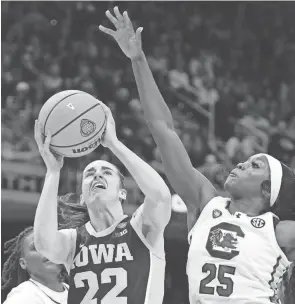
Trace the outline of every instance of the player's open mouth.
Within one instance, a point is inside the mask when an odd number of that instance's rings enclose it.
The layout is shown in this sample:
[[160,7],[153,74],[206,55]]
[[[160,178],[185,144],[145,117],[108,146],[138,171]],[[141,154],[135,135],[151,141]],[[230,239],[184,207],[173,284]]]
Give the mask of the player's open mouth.
[[92,185],[91,190],[103,189],[105,190],[107,188],[105,183],[104,183],[100,181],[98,182],[94,182]]
[[238,176],[234,173],[232,172],[228,175],[231,177],[236,177]]

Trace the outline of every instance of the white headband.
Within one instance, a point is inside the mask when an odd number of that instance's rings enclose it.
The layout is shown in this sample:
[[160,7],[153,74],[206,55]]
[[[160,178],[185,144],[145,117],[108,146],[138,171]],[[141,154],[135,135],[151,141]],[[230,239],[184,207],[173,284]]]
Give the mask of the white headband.
[[283,173],[282,166],[279,160],[278,160],[270,155],[266,154],[261,154],[263,155],[267,158],[270,169],[271,190],[271,192],[270,205],[273,206],[276,201],[278,197],[281,186],[282,179]]

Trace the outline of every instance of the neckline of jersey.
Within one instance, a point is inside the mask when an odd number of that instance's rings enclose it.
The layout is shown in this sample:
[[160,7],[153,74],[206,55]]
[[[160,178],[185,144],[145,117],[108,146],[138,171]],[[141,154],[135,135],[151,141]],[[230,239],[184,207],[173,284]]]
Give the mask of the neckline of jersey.
[[53,302],[57,304],[61,304],[62,303],[55,300],[50,296],[49,296],[45,290],[47,290],[54,294],[58,295],[59,296],[60,296],[64,295],[67,291],[68,293],[68,287],[64,284],[63,283],[64,290],[60,292],[59,292],[52,290],[44,285],[30,278],[29,281],[30,282],[34,284],[40,290]]
[[229,209],[229,208],[231,201],[232,200],[227,200],[225,208],[231,216],[237,216],[235,215],[240,214],[246,216],[250,218],[255,218],[263,215],[267,213],[266,211],[265,213],[258,215],[252,216],[240,211],[236,211],[235,213],[231,213]]
[[98,237],[102,237],[107,235],[114,231],[118,224],[126,218],[127,218],[127,215],[124,215],[123,217],[118,220],[113,224],[107,228],[101,231],[99,231],[97,232],[92,225],[90,221],[85,224],[85,227],[88,233],[93,236]]

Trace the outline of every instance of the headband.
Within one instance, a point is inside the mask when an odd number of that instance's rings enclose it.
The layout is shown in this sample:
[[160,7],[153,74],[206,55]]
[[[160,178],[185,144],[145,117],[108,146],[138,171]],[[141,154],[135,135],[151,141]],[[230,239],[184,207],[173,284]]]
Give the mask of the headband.
[[277,199],[279,195],[280,190],[282,181],[283,171],[282,166],[280,161],[273,157],[267,154],[261,154],[263,155],[267,158],[270,169],[271,190],[270,205],[273,206]]

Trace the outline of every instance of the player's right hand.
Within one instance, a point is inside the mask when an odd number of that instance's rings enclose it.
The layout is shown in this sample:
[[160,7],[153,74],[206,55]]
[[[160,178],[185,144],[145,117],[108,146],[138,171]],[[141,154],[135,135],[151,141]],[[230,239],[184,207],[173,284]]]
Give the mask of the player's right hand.
[[42,132],[42,127],[39,121],[37,119],[35,122],[34,132],[35,132],[34,136],[38,146],[39,151],[43,159],[46,166],[48,172],[59,172],[63,166],[63,162],[64,157],[55,153],[51,151],[49,147],[51,139],[51,135],[49,131],[44,142]]
[[101,31],[110,35],[115,39],[125,55],[131,59],[139,58],[142,54],[142,48],[141,33],[144,28],[140,27],[135,32],[131,21],[126,10],[122,15],[117,7],[115,7],[114,12],[115,16],[112,15],[109,10],[106,11],[106,15],[111,22],[112,22],[116,29],[115,31],[100,25],[99,28]]

